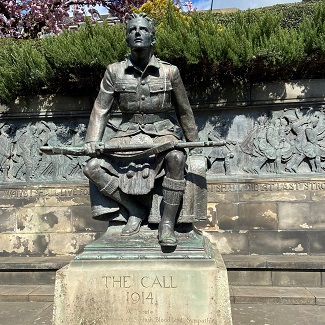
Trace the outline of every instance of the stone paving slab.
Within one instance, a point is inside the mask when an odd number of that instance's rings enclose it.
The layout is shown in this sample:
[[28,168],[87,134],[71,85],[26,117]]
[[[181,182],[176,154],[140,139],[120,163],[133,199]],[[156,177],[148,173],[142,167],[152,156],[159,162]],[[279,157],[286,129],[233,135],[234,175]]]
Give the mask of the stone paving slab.
[[0,301],[5,302],[21,302],[26,301],[53,302],[54,292],[54,285],[41,285],[43,286],[37,285],[0,285]]
[[52,322],[53,304],[48,302],[19,302],[15,303],[9,302],[0,302],[0,325],[51,325]]
[[34,301],[34,302],[38,301],[45,302],[53,302],[54,298],[54,286],[52,285],[42,285],[44,286],[40,286],[35,290],[29,294],[29,301]]
[[316,305],[324,305],[325,307],[325,288],[306,288],[309,292],[315,296],[316,301]]
[[242,303],[258,303],[267,304],[300,305],[315,305],[315,296],[305,288],[294,288],[272,287],[267,287],[251,286],[247,287],[243,286],[232,287],[233,292],[235,304]]
[[[258,304],[263,303],[261,304],[306,305],[313,305],[315,304],[320,306],[325,305],[325,288],[303,288],[281,287],[255,286],[229,286],[230,298],[231,304]],[[0,285],[0,302],[53,302],[54,292],[54,285],[15,286],[9,285],[11,286]]]
[[267,264],[265,257],[261,256],[257,256],[237,255],[222,255],[222,257],[224,261],[227,268],[266,268]]
[[233,325],[298,325],[324,325],[325,306],[307,305],[285,305],[241,304],[232,305]]
[[36,290],[39,286],[24,285],[24,286],[19,285],[15,286],[11,285],[1,285],[0,288],[0,301],[5,302],[24,302],[22,301],[28,302],[29,300],[29,294]]
[[[325,306],[307,305],[285,305],[241,304],[233,304],[232,310],[233,325],[281,325],[285,324],[292,325],[324,325]],[[15,303],[5,302],[0,302],[0,325],[51,325],[53,307],[53,303],[37,302],[19,302]]]

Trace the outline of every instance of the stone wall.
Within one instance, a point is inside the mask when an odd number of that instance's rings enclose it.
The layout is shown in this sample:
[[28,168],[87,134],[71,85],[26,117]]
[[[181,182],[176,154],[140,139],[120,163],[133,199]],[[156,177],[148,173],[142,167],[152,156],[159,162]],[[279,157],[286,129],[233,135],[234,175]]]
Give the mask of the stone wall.
[[[325,80],[301,80],[285,83],[250,85],[225,85],[208,95],[199,97],[192,94],[192,102],[201,140],[216,140],[220,145],[214,149],[206,148],[204,154],[209,158],[208,183],[208,221],[197,225],[213,240],[217,242],[222,253],[233,254],[324,254],[325,217],[324,213],[325,165],[325,114],[323,106],[325,99]],[[91,219],[90,213],[87,182],[82,173],[82,165],[87,157],[44,156],[37,148],[46,145],[82,145],[93,99],[88,97],[46,96],[47,97],[20,98],[9,105],[0,105],[0,255],[64,255],[77,253],[88,243],[105,231],[107,225]],[[119,125],[120,115],[118,111],[113,113],[112,125]],[[111,133],[104,136],[109,139]]]
[[268,177],[261,179],[260,177],[240,179],[210,179],[208,187],[208,218],[209,222],[206,228],[210,237],[216,240],[221,251],[225,254],[251,254],[260,255],[281,254],[325,254],[325,225],[324,221],[325,201],[325,182],[323,177],[297,177],[293,178],[283,177],[272,178]]
[[108,223],[95,221],[90,217],[89,190],[87,184],[68,184],[54,184],[50,185],[46,184],[32,185],[2,185],[0,189],[0,228],[1,234],[0,238],[1,256],[17,255],[40,256],[69,255],[78,253],[89,242],[97,239],[101,231],[105,231]]

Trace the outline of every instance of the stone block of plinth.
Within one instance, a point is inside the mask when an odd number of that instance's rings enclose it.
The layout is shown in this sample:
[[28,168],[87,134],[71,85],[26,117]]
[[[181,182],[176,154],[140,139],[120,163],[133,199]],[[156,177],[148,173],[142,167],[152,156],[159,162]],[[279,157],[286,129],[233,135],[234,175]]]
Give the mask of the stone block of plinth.
[[203,324],[232,325],[227,274],[226,269],[220,254],[202,235],[193,232],[187,236],[188,240],[180,243],[174,252],[165,252],[155,253],[153,241],[141,241],[141,232],[138,236],[138,241],[134,240],[134,253],[125,250],[125,246],[118,244],[114,253],[107,248],[106,252],[100,249],[101,245],[109,245],[103,238],[95,243],[82,254],[65,267],[58,271],[56,277],[54,312],[54,324],[85,325],[109,325],[166,324],[170,325],[189,324]]

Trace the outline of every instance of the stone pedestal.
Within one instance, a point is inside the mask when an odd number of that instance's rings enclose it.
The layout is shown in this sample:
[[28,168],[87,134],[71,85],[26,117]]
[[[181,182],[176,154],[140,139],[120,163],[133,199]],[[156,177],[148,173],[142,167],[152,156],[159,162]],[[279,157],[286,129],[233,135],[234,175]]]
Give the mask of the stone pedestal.
[[[132,256],[129,252],[127,257],[121,253],[119,257],[105,254],[98,255],[96,259],[89,259],[89,252],[84,259],[81,255],[67,266],[58,271],[56,276],[54,318],[53,325],[66,324],[73,325],[110,324],[114,325],[161,324],[175,325],[184,324],[209,324],[232,325],[227,272],[222,259],[218,251],[200,235],[192,234],[191,241],[198,241],[200,237],[206,253],[205,258],[201,252],[199,258],[195,258],[190,253],[187,258],[176,252],[163,253],[155,258],[151,252],[148,256],[139,254]],[[93,244],[96,249],[103,240]],[[174,253],[177,258],[170,258]]]

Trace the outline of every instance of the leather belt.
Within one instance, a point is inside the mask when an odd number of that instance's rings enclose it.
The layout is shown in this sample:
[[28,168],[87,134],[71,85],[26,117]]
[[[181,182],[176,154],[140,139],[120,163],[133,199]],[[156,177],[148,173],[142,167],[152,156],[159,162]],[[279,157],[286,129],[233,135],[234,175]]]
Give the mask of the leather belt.
[[122,116],[122,123],[129,122],[141,124],[150,124],[164,120],[170,118],[169,114],[165,113],[147,114],[141,114],[137,113],[135,114],[123,113]]

